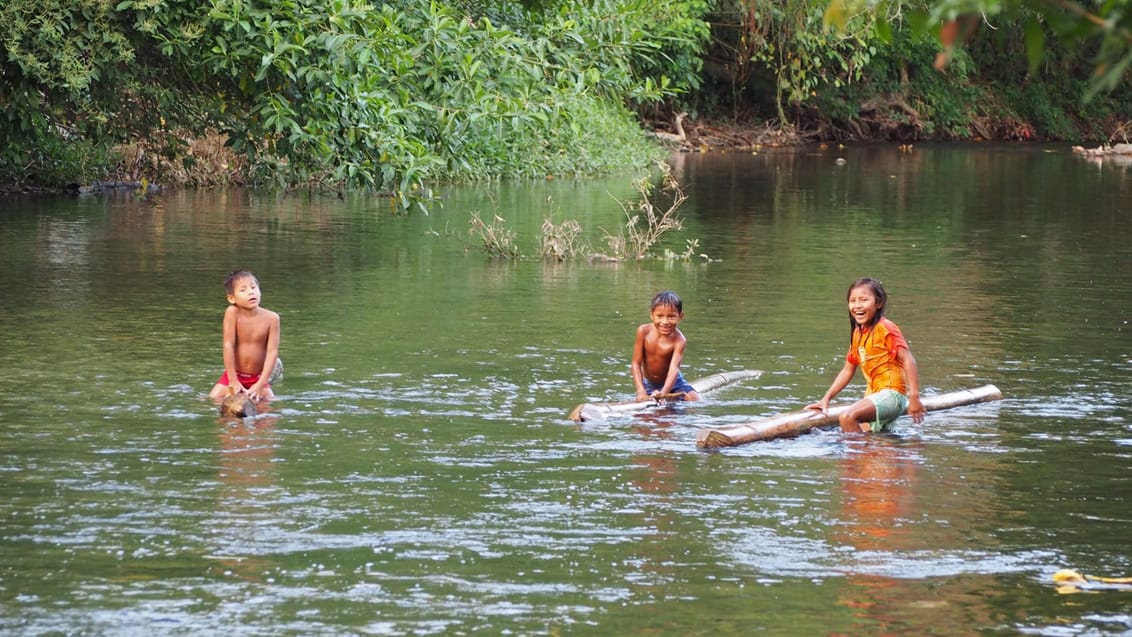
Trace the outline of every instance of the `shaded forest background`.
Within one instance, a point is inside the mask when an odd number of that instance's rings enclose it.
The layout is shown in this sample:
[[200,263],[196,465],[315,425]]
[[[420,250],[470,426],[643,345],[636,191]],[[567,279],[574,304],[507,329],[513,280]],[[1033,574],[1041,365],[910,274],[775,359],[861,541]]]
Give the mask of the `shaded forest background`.
[[57,188],[112,179],[199,186],[232,183],[290,188],[366,188],[389,195],[397,209],[427,208],[435,182],[598,174],[645,164],[668,151],[660,142],[711,147],[772,143],[955,140],[1059,140],[1077,143],[1125,142],[1132,134],[1132,90],[1125,79],[1132,49],[1126,1],[1085,8],[1067,2],[984,2],[975,14],[970,3],[955,0],[871,2],[854,0],[391,0],[374,4],[352,0],[209,0],[8,0],[0,10],[0,38],[5,46],[0,75],[0,187],[8,191]]

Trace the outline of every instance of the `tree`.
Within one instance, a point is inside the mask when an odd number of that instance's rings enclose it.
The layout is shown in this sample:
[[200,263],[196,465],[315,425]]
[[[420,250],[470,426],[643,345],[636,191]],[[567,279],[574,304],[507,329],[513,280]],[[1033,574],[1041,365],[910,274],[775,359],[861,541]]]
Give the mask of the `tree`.
[[[909,6],[908,21],[916,30],[935,34],[944,50],[934,60],[938,69],[944,67],[960,47],[996,17],[1020,21],[1024,24],[1026,52],[1032,71],[1037,68],[1047,50],[1047,37],[1052,36],[1068,46],[1083,49],[1094,58],[1094,70],[1084,99],[1089,100],[1098,93],[1115,90],[1126,76],[1132,63],[1132,3],[1128,0],[1102,0],[1089,8],[1072,0],[933,0],[925,6]],[[871,13],[877,16],[877,8],[903,4],[898,0],[878,4],[868,0],[831,0],[826,11],[826,21],[843,28],[853,16]],[[878,21],[878,31],[883,34],[889,30],[887,23]]]

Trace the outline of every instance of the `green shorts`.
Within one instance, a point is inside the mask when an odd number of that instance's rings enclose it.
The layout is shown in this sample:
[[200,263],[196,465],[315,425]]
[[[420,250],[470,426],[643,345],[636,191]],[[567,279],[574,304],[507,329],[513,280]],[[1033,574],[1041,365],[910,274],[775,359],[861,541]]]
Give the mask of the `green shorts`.
[[869,425],[872,432],[880,432],[887,431],[892,423],[904,413],[908,405],[908,396],[891,389],[885,389],[876,393],[864,396],[874,404],[876,413],[876,420]]

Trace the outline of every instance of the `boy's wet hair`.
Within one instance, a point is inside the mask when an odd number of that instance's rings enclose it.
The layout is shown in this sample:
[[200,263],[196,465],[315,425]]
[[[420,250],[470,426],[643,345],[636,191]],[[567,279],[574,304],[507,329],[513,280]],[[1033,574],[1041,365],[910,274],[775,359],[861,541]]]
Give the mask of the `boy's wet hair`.
[[[853,290],[859,287],[869,287],[875,297],[877,305],[877,312],[866,327],[873,327],[885,316],[887,308],[887,294],[881,282],[870,277],[861,277],[852,282],[847,291],[846,298],[847,302]],[[850,332],[851,336],[853,331],[857,326],[852,313],[849,313]]]
[[678,313],[682,313],[682,300],[675,292],[669,291],[663,291],[656,294],[652,299],[650,306],[650,311],[662,306],[669,306],[675,308]]
[[237,269],[230,272],[225,279],[224,286],[227,294],[233,294],[235,286],[237,281],[244,278],[250,278],[254,280],[257,286],[259,285],[258,278],[250,271],[243,269]]

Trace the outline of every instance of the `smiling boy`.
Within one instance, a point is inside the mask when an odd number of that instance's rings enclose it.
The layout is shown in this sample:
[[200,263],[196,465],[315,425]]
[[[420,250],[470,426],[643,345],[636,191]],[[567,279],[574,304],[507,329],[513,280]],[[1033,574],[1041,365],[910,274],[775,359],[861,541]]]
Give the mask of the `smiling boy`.
[[636,332],[631,368],[638,400],[646,400],[651,396],[683,392],[683,399],[691,401],[699,400],[700,396],[692,386],[685,381],[680,371],[687,341],[677,326],[683,318],[682,301],[678,295],[668,290],[654,295],[650,305],[651,322],[640,325]]

